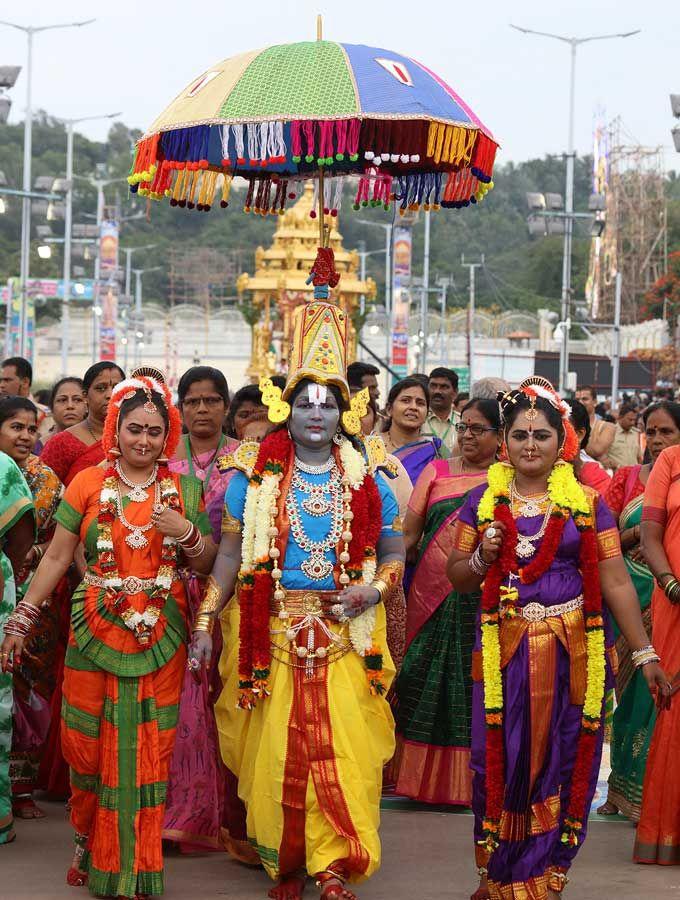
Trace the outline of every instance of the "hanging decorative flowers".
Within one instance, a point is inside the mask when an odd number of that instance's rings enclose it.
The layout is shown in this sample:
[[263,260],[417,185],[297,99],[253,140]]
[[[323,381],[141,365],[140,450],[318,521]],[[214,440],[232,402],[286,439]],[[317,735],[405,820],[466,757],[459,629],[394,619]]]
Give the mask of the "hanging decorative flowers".
[[605,640],[594,515],[586,494],[576,479],[571,465],[563,462],[555,465],[548,480],[548,499],[552,506],[549,523],[537,552],[527,565],[519,567],[517,555],[518,531],[510,506],[510,488],[515,475],[514,468],[506,463],[495,463],[489,470],[487,487],[478,505],[477,517],[480,536],[493,520],[500,521],[505,527],[505,535],[498,558],[488,571],[483,587],[481,617],[481,633],[486,739],[486,782],[487,792],[482,844],[490,853],[497,847],[504,799],[503,692],[501,663],[500,617],[514,617],[519,593],[512,585],[512,576],[525,584],[534,583],[549,569],[555,558],[567,520],[572,518],[580,534],[580,570],[589,576],[583,578],[583,588],[587,657],[586,691],[568,809],[563,823],[562,842],[577,845],[582,830],[591,769],[596,748],[605,690]]

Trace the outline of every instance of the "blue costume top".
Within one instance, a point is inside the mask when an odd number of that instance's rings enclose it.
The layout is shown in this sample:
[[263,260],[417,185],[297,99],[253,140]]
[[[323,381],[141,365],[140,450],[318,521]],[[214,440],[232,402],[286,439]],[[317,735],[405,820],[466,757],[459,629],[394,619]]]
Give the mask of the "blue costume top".
[[[289,534],[283,565],[281,582],[284,588],[295,590],[315,588],[317,590],[335,590],[336,586],[332,574],[322,579],[312,580],[305,575],[300,567],[307,555],[298,545],[291,530]],[[397,502],[390,488],[381,474],[377,472],[374,477],[381,498],[382,512],[382,525],[381,536],[394,536],[401,534],[394,527],[399,515]],[[227,512],[236,519],[243,522],[246,493],[248,485],[248,478],[243,472],[237,471],[229,483],[225,497]],[[329,534],[332,524],[332,513],[320,516],[310,516],[301,504],[307,495],[295,489],[301,521],[305,532],[312,540],[321,541]],[[330,473],[316,474],[305,473],[303,477],[308,483],[321,485],[330,481]],[[336,561],[335,547],[324,553],[327,560],[334,565]]]

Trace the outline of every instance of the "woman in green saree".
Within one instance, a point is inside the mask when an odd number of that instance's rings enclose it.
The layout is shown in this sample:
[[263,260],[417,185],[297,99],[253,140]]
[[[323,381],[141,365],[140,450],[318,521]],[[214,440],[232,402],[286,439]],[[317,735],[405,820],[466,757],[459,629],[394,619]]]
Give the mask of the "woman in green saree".
[[[15,608],[16,594],[14,571],[21,569],[27,554],[33,544],[35,533],[35,524],[33,498],[19,467],[9,456],[0,451],[0,636],[5,623]],[[12,673],[6,656],[0,650],[0,845],[11,842],[16,836],[13,827],[9,773],[9,757],[12,740],[13,700]]]
[[406,650],[401,670],[395,683],[395,709],[397,745],[395,760],[396,792],[425,803],[470,805],[471,799],[470,742],[471,692],[471,660],[478,595],[462,595],[452,590],[445,571],[451,545],[452,526],[469,490],[485,481],[488,468],[495,460],[500,441],[500,410],[496,400],[473,400],[465,406],[456,428],[461,456],[450,460],[435,460],[426,466],[414,489],[404,523],[404,537],[408,555],[417,563],[407,600]]
[[[656,719],[656,707],[640,670],[632,666],[630,649],[617,630],[617,650],[619,661],[616,689],[618,704],[613,717],[611,748],[611,770],[607,800],[598,810],[599,815],[615,815],[619,812],[635,822],[639,820],[646,761]],[[640,551],[640,527],[645,486],[653,465],[664,448],[680,443],[680,403],[663,401],[648,408],[643,417],[648,448],[651,459],[650,464],[622,467],[615,473],[605,499],[618,521],[625,563],[637,592],[646,629],[651,637],[651,599],[655,581]]]

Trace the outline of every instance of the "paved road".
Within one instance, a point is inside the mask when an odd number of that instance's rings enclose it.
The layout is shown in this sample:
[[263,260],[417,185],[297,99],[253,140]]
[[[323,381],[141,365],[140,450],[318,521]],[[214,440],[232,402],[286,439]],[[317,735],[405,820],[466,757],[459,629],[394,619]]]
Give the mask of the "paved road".
[[[471,817],[467,814],[389,810],[383,813],[384,862],[381,872],[358,892],[362,900],[466,900],[476,884],[470,844]],[[592,820],[589,838],[572,872],[572,880],[564,900],[680,900],[680,867],[663,868],[634,865],[630,860],[634,831],[628,821]],[[61,900],[86,900],[86,891],[67,887],[64,879],[69,857],[71,835],[62,804],[40,803],[49,815],[45,820],[17,823],[18,841],[0,848],[0,900]],[[238,900],[263,900],[270,885],[263,873],[242,866],[220,853],[195,856],[170,856],[166,861],[166,899],[173,900],[203,900],[211,897]],[[310,883],[305,896],[311,900],[317,894]]]

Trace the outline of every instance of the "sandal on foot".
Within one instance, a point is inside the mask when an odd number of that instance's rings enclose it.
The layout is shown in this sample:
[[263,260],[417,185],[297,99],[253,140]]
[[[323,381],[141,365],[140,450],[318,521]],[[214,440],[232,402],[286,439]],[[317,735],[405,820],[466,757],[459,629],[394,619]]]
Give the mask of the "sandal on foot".
[[611,816],[618,815],[619,809],[614,803],[608,800],[603,804],[597,808],[596,813],[601,816]]
[[39,819],[47,816],[35,803],[31,795],[26,795],[13,798],[12,803],[12,811],[15,818],[28,819]]

